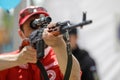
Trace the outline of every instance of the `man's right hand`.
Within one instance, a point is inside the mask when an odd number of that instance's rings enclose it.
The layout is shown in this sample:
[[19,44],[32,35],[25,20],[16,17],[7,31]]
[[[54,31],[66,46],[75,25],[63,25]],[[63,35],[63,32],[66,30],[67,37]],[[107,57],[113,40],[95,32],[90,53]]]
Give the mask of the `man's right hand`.
[[18,56],[17,60],[19,64],[33,63],[36,63],[37,61],[37,54],[36,50],[32,47],[31,46],[27,46],[23,48],[18,55]]

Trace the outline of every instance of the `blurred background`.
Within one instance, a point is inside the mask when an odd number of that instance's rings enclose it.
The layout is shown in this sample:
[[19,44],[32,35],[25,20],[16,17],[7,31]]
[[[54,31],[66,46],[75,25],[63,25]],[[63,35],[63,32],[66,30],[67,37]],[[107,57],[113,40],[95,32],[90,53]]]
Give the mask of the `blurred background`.
[[70,20],[71,22],[76,23],[81,22],[82,18],[82,13],[83,11],[87,12],[87,19],[92,19],[93,21],[93,23],[82,28],[78,28],[77,30],[79,31],[79,38],[78,43],[80,47],[87,50],[95,61],[96,61],[98,71],[100,79],[101,80],[120,80],[120,75],[119,77],[120,71],[120,8],[119,10],[120,4],[120,0],[0,0],[0,53],[4,53],[18,49],[20,42],[19,37],[17,33],[18,28],[18,23],[19,11],[27,6],[32,5],[42,6],[46,8],[51,16],[53,21],[55,22],[62,21]]

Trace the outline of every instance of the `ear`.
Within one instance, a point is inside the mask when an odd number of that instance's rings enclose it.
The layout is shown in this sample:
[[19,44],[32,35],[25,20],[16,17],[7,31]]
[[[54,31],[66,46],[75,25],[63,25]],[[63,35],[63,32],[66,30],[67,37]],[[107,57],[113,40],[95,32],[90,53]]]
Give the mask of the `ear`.
[[18,33],[21,38],[21,39],[25,39],[26,38],[23,32],[23,30],[22,32],[19,28]]

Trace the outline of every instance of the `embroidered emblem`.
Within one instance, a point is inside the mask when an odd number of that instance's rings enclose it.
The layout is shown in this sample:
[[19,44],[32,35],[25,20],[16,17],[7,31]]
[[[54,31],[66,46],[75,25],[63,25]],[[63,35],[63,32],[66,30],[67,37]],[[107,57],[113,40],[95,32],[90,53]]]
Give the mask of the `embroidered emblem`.
[[51,80],[55,80],[56,76],[56,74],[54,70],[48,70],[47,73],[50,79]]

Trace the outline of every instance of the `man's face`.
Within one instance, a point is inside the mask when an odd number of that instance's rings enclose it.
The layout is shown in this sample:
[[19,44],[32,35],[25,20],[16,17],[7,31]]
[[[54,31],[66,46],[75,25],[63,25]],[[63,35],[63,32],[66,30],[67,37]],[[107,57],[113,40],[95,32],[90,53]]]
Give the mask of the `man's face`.
[[30,22],[37,18],[39,18],[39,15],[35,15],[31,17],[23,24],[22,28],[23,26],[23,29],[25,37],[27,37],[28,38],[32,31],[34,31],[30,26]]

